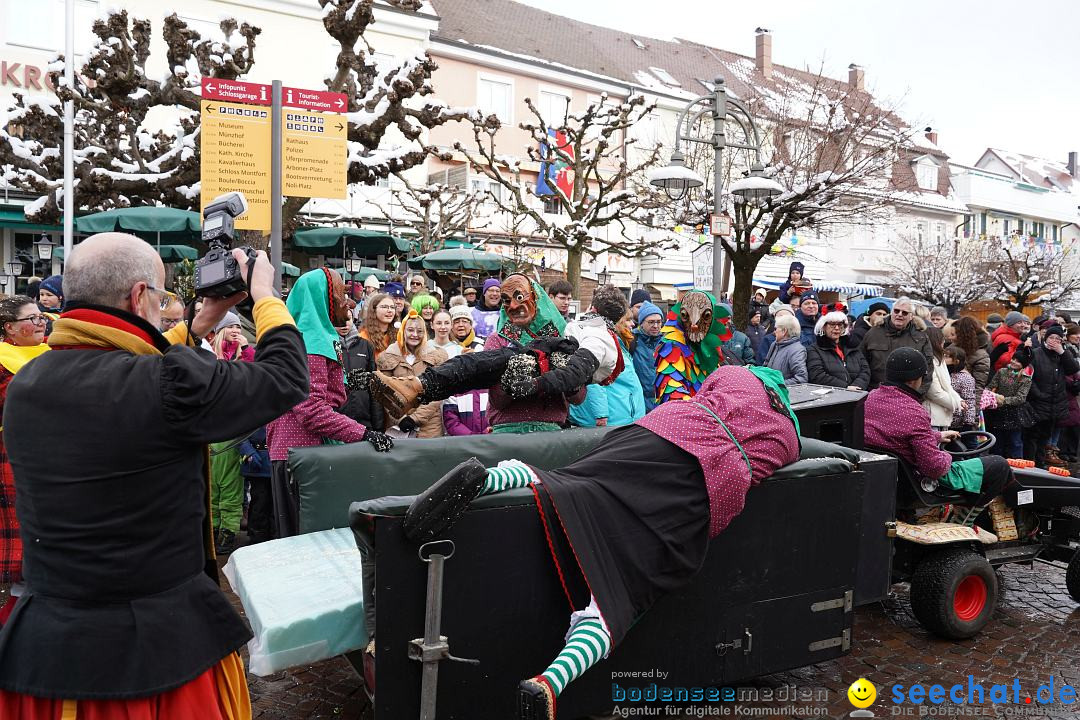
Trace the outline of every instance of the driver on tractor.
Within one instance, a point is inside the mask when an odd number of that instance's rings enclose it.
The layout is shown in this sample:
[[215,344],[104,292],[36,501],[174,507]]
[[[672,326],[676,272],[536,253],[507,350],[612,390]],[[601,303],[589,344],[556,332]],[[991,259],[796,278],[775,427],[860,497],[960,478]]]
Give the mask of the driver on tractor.
[[929,416],[919,394],[927,368],[925,357],[914,348],[900,347],[889,354],[886,364],[885,382],[867,396],[865,403],[865,445],[895,454],[911,465],[923,477],[937,480],[946,487],[978,495],[976,506],[986,505],[1014,481],[1010,467],[1005,459],[996,455],[954,461],[949,453],[939,448],[939,444],[958,439],[959,435],[956,431],[939,432],[932,429]]

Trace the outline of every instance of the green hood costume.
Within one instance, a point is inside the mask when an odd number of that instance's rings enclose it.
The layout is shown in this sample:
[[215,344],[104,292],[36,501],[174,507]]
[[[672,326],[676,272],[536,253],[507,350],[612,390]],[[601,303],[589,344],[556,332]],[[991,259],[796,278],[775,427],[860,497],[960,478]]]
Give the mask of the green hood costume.
[[[530,286],[536,299],[537,310],[534,318],[526,329],[517,328],[510,320],[505,307],[501,307],[497,327],[498,334],[509,341],[527,344],[530,339],[543,336],[561,336],[565,333],[566,320],[554,305],[544,288],[538,283],[530,280]],[[532,337],[522,341],[522,334],[526,334]]]
[[298,278],[288,296],[286,305],[303,337],[307,354],[320,355],[336,362],[340,363],[340,336],[330,320],[330,290],[325,272],[321,268],[304,273]]

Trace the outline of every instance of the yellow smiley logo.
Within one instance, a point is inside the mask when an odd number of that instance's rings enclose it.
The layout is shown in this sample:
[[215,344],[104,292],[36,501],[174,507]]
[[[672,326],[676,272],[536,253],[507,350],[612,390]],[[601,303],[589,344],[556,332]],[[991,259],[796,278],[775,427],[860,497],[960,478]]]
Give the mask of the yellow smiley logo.
[[876,689],[874,685],[864,678],[859,678],[849,687],[847,695],[851,704],[857,708],[866,708],[873,704],[876,699]]

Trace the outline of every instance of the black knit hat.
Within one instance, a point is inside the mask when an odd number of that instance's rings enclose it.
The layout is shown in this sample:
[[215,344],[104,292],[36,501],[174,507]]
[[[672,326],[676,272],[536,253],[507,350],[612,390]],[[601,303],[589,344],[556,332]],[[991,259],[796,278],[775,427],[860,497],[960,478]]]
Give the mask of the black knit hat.
[[1061,325],[1057,324],[1053,324],[1046,329],[1045,332],[1044,340],[1049,338],[1052,335],[1056,335],[1060,337],[1058,338],[1064,339],[1065,334],[1065,330]]
[[630,302],[630,306],[647,301],[651,301],[651,295],[647,290],[641,289],[637,289],[632,292]]
[[918,351],[909,347],[901,347],[892,351],[889,355],[886,362],[886,380],[890,382],[901,383],[924,377],[927,369],[926,358]]
[[868,315],[878,311],[882,311],[888,313],[889,309],[888,305],[882,302],[873,302],[868,308],[865,314]]

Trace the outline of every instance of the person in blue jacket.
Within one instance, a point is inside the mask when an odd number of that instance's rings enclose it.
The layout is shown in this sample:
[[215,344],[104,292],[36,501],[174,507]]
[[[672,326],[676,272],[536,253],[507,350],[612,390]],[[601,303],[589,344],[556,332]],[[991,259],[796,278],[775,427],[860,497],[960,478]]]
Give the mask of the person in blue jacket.
[[731,337],[721,345],[725,364],[732,365],[746,366],[755,364],[755,351],[752,343],[747,334],[732,327]]
[[637,326],[634,331],[633,358],[634,369],[642,388],[645,409],[646,413],[656,407],[655,397],[656,349],[659,343],[664,322],[664,315],[660,308],[651,302],[645,301],[637,313]]
[[790,290],[793,283],[797,283],[804,280],[805,267],[803,263],[794,260],[789,267],[789,276],[788,280],[780,285],[779,290],[779,299],[781,303],[790,303]]
[[815,326],[820,316],[817,295],[811,291],[803,293],[800,297],[799,309],[795,313],[795,317],[799,321],[801,330],[800,335],[800,343],[805,347],[810,347],[816,343]]
[[630,424],[643,417],[646,413],[643,389],[636,373],[632,371],[634,364],[633,358],[622,336],[628,331],[631,315],[629,309],[621,322],[616,324],[616,334],[620,353],[622,357],[623,369],[609,385],[591,384],[587,386],[587,393],[585,401],[579,405],[570,405],[569,419],[572,424],[583,427],[621,426]]
[[241,459],[241,473],[249,487],[250,499],[248,510],[247,532],[250,545],[272,539],[271,530],[273,522],[273,506],[270,481],[271,467],[267,444],[265,427],[260,427],[238,446]]

